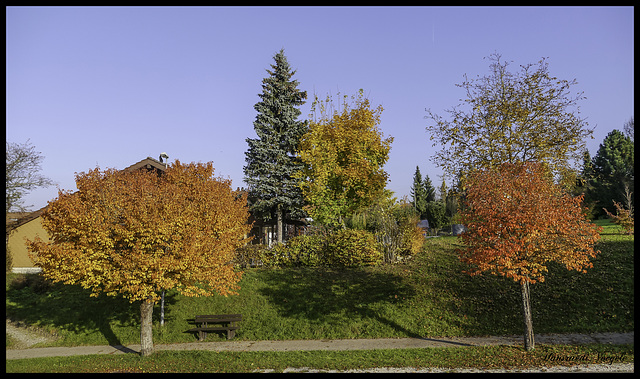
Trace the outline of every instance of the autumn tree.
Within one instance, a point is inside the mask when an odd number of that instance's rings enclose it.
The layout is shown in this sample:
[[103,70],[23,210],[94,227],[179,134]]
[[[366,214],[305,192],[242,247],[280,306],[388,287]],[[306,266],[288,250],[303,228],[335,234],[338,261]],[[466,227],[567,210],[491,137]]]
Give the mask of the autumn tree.
[[388,177],[383,167],[388,159],[393,137],[384,138],[378,126],[380,122],[380,115],[383,110],[382,105],[372,110],[369,101],[360,89],[358,96],[352,96],[352,103],[344,96],[341,110],[335,109],[333,101],[330,96],[324,101],[320,101],[316,98],[313,105],[309,131],[303,136],[299,148],[298,154],[304,165],[301,174],[302,181],[300,185],[308,205],[307,209],[310,216],[321,223],[344,226],[344,219],[356,210],[383,196]]
[[501,61],[501,56],[497,53],[490,56],[490,75],[470,80],[465,73],[463,82],[457,85],[465,90],[466,97],[461,104],[446,111],[451,119],[444,118],[428,109],[426,118],[431,120],[427,128],[434,146],[440,144],[443,148],[435,153],[433,160],[451,177],[463,176],[472,169],[496,167],[503,163],[512,163],[532,161],[546,163],[558,178],[570,179],[576,170],[573,166],[578,162],[585,147],[585,138],[591,136],[593,131],[579,114],[578,102],[584,98],[582,93],[572,94],[571,89],[577,83],[575,79],[570,81],[556,78],[549,73],[548,64],[544,58],[535,65],[529,64],[521,66],[521,71],[513,73],[509,69],[509,63]]
[[461,235],[466,248],[459,251],[461,261],[469,265],[469,274],[476,275],[485,272],[510,278],[521,285],[522,300],[525,325],[525,347],[528,351],[534,348],[533,330],[528,285],[544,281],[548,262],[558,262],[568,269],[583,272],[592,267],[590,260],[599,252],[592,248],[598,240],[600,228],[587,220],[581,206],[582,196],[572,197],[555,184],[546,165],[538,163],[523,163],[517,164],[505,163],[497,167],[481,169],[470,175],[466,188],[465,206],[460,215],[462,223],[469,229]]
[[302,211],[304,200],[295,173],[301,169],[301,163],[295,153],[301,138],[308,128],[307,121],[297,120],[301,112],[297,107],[303,105],[308,94],[298,89],[298,82],[292,78],[296,71],[291,69],[282,49],[274,57],[275,63],[268,72],[269,76],[262,81],[262,92],[258,95],[261,99],[254,107],[257,113],[254,123],[254,129],[258,138],[247,138],[246,165],[244,169],[245,181],[249,187],[249,196],[251,211],[255,217],[267,221],[275,218],[277,223],[277,241],[283,243],[283,225],[284,215],[289,214],[292,218],[304,216]]
[[615,215],[611,213],[604,207],[604,210],[611,220],[616,224],[622,226],[622,233],[631,235],[634,234],[634,229],[633,208],[626,209],[620,204],[614,201],[613,202],[615,207],[617,211]]
[[235,293],[242,273],[235,271],[231,263],[236,248],[242,245],[249,230],[246,197],[231,190],[231,181],[213,177],[213,163],[183,164],[177,161],[160,176],[154,172],[105,170],[95,169],[75,175],[78,192],[60,191],[58,197],[50,203],[42,215],[44,227],[51,237],[52,242],[46,243],[38,238],[27,242],[34,263],[41,268],[44,276],[54,281],[79,285],[92,291],[92,297],[103,293],[110,296],[120,295],[132,302],[140,302],[142,356],[153,353],[152,328],[153,305],[159,300],[162,290],[176,289],[185,296],[210,296],[216,293],[226,296]]

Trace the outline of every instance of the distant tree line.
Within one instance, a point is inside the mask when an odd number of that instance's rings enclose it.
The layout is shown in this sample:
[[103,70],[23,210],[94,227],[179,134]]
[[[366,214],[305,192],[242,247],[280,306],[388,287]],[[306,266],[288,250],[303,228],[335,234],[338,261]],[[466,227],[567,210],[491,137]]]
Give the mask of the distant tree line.
[[586,150],[583,157],[583,168],[578,178],[575,194],[584,194],[584,203],[589,209],[591,218],[603,218],[609,213],[616,213],[615,203],[621,204],[628,210],[632,210],[634,203],[634,152],[633,129],[634,122],[633,117],[624,125],[624,132],[615,129],[609,133],[601,144],[593,159]]

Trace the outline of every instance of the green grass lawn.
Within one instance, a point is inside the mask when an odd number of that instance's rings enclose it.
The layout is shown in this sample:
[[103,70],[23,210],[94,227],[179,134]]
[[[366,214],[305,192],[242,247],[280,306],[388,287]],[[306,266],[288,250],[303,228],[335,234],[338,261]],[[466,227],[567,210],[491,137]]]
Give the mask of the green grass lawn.
[[[241,313],[244,320],[235,338],[242,340],[328,339],[349,338],[467,336],[521,334],[523,329],[519,285],[502,277],[466,275],[454,252],[459,242],[456,236],[426,239],[423,252],[408,263],[349,269],[317,268],[246,269],[238,296],[189,298],[170,290],[166,299],[166,326],[159,327],[159,306],[154,311],[154,343],[194,342],[197,337],[184,331],[193,326],[186,321],[198,314]],[[534,333],[622,332],[634,330],[634,299],[633,236],[617,235],[617,226],[598,221],[606,226],[598,247],[601,253],[594,261],[594,267],[585,274],[569,271],[558,265],[551,265],[547,281],[531,286]],[[139,306],[115,297],[89,297],[89,291],[76,286],[56,284],[44,293],[36,293],[29,287],[18,290],[9,289],[9,283],[15,275],[7,275],[6,314],[12,318],[59,336],[57,341],[39,346],[61,346],[139,343]],[[223,335],[209,334],[206,340],[223,340]]]

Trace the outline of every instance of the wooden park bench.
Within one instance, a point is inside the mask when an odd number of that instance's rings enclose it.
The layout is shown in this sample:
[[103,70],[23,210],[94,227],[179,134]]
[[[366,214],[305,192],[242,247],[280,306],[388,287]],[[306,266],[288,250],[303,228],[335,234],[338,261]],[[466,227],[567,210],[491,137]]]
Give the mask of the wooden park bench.
[[[235,332],[239,327],[236,323],[243,320],[241,314],[222,314],[220,315],[196,315],[194,321],[197,327],[189,330],[186,332],[198,332],[198,337],[201,342],[206,338],[207,332],[223,331],[227,331],[227,339],[231,339],[235,336]],[[210,324],[220,325],[222,326],[210,326]]]

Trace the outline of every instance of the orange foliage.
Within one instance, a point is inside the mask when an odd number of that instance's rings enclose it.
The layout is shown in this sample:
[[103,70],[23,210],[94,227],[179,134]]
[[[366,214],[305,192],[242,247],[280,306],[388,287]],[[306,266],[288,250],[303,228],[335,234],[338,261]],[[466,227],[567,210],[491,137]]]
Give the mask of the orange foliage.
[[522,163],[518,164],[503,164],[497,168],[481,170],[471,175],[466,183],[466,206],[461,215],[463,223],[469,230],[461,236],[467,248],[459,251],[461,260],[474,267],[468,274],[475,275],[484,272],[505,276],[521,283],[543,281],[547,262],[554,261],[565,265],[567,269],[582,271],[593,266],[590,260],[600,251],[594,251],[593,246],[598,240],[601,229],[586,218],[581,206],[582,196],[571,197],[554,184],[544,166],[537,163]]
[[175,288],[187,296],[208,296],[216,292],[223,295],[235,293],[241,273],[234,270],[231,262],[236,248],[244,244],[249,229],[246,197],[231,190],[231,181],[213,177],[213,163],[182,164],[177,161],[160,176],[152,172],[136,171],[94,170],[76,175],[77,193],[60,191],[58,198],[51,202],[43,214],[43,225],[52,238],[52,242],[46,243],[36,237],[35,241],[27,241],[29,250],[37,266],[42,267],[44,276],[69,284],[79,284],[92,290],[94,296],[102,292],[111,295],[120,294],[131,301],[141,300],[156,302],[161,291]]

